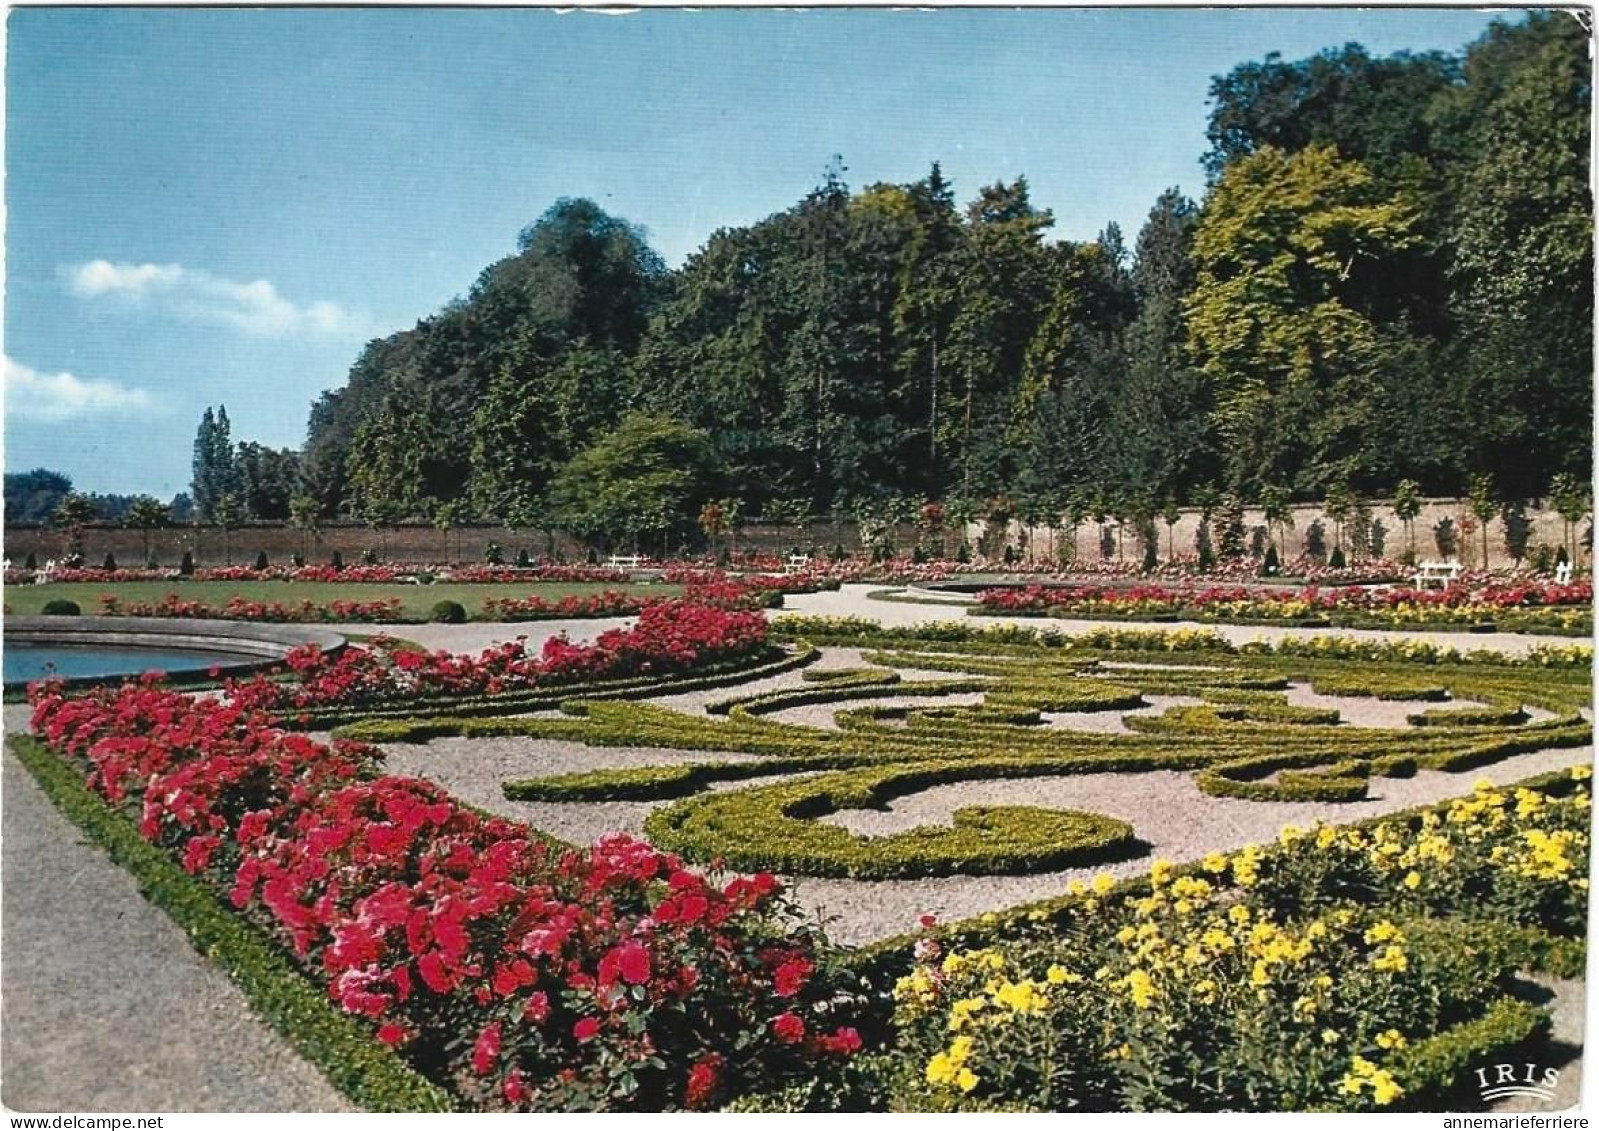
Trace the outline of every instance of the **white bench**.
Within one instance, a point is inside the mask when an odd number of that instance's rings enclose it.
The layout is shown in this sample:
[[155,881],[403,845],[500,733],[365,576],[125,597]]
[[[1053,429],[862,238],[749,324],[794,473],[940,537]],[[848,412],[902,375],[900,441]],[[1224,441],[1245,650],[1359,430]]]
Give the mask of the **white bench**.
[[1568,560],[1555,565],[1554,576],[1555,583],[1562,586],[1569,585],[1572,579],[1573,567],[1572,563]]
[[608,568],[634,570],[639,568],[644,559],[639,555],[611,555],[608,560]]
[[1447,562],[1425,561],[1419,562],[1414,577],[1414,587],[1418,589],[1427,589],[1435,582],[1441,587],[1446,587],[1459,579],[1462,569],[1460,562],[1451,560]]
[[792,554],[786,558],[784,566],[784,573],[790,575],[808,572],[812,564],[812,560],[809,555],[799,554]]

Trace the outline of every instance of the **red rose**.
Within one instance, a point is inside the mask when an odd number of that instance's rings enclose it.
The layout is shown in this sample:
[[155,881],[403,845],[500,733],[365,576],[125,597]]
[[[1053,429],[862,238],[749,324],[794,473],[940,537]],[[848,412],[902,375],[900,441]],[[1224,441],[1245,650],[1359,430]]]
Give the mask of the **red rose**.
[[587,1042],[595,1038],[601,1030],[601,1023],[599,1019],[594,1017],[584,1017],[575,1024],[573,1031],[575,1038],[580,1042]]
[[686,1106],[695,1109],[707,1107],[714,1096],[719,1082],[723,1060],[718,1054],[712,1054],[697,1062],[691,1069],[688,1076],[686,1088]]
[[780,997],[792,997],[802,989],[814,968],[811,963],[801,958],[793,958],[781,964],[774,975],[774,990]]
[[393,1023],[387,1023],[379,1027],[376,1035],[378,1040],[385,1044],[393,1046],[401,1043],[408,1037],[409,1033],[403,1026]]
[[525,1085],[521,1071],[514,1068],[504,1079],[502,1090],[506,1101],[514,1105],[519,1104],[529,1097],[529,1091]]
[[858,1032],[854,1027],[840,1027],[833,1035],[822,1038],[819,1042],[822,1048],[829,1052],[845,1055],[851,1054],[859,1050],[863,1044]]
[[792,1012],[785,1012],[777,1017],[772,1024],[773,1032],[781,1042],[788,1044],[796,1044],[803,1040],[805,1035],[805,1025],[802,1019]]
[[474,1046],[472,1061],[474,1070],[479,1075],[486,1075],[492,1070],[501,1050],[501,1028],[498,1022],[488,1024],[480,1034]]

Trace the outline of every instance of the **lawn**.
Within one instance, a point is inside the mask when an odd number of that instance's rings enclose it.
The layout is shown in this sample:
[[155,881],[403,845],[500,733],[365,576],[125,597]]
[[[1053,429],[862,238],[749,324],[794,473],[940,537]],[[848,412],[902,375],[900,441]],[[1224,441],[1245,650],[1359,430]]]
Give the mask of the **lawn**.
[[486,598],[539,596],[550,601],[614,590],[665,597],[681,594],[681,586],[657,583],[531,582],[524,584],[456,584],[444,582],[428,584],[250,581],[81,583],[77,582],[6,586],[4,591],[5,611],[12,615],[37,615],[48,600],[65,599],[77,603],[85,615],[99,612],[101,596],[114,595],[125,602],[154,603],[170,593],[220,607],[235,596],[250,601],[296,604],[305,600],[321,606],[336,600],[367,602],[399,597],[405,620],[427,620],[435,603],[444,600],[458,601],[472,617],[478,615]]

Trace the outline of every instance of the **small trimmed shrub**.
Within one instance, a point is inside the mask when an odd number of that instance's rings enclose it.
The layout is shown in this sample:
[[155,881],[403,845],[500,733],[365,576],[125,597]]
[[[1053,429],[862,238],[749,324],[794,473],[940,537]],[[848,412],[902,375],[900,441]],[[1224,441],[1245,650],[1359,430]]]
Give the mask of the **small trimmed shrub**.
[[29,571],[33,571],[37,570],[37,561],[36,554],[31,551],[25,557],[23,568]]
[[527,550],[523,548],[518,550],[515,563],[518,568],[529,568],[531,565],[531,560]]
[[81,615],[81,610],[77,603],[67,599],[57,598],[46,602],[42,608],[42,615],[49,616],[76,616]]
[[185,550],[182,556],[179,571],[183,576],[192,576],[195,571],[195,563],[193,555],[191,551]]
[[259,572],[269,569],[269,562],[268,555],[263,551],[258,551],[255,560],[254,569]]
[[502,549],[498,542],[490,540],[485,549],[485,563],[492,565],[498,565],[503,564],[504,557]]
[[458,602],[451,600],[441,600],[434,605],[431,614],[431,620],[436,623],[453,624],[460,624],[466,622],[467,614],[465,608]]
[[1276,576],[1282,571],[1277,546],[1273,543],[1267,546],[1261,571],[1263,576]]
[[103,558],[102,569],[108,572],[113,572],[118,568],[116,559],[113,553],[107,552]]
[[377,564],[379,559],[376,550],[369,547],[362,551],[362,562],[366,565],[373,565]]
[[332,554],[330,560],[330,565],[333,570],[341,572],[344,568],[344,561],[341,551],[335,549]]
[[1346,568],[1347,562],[1342,546],[1334,548],[1328,562],[1329,568],[1336,570]]

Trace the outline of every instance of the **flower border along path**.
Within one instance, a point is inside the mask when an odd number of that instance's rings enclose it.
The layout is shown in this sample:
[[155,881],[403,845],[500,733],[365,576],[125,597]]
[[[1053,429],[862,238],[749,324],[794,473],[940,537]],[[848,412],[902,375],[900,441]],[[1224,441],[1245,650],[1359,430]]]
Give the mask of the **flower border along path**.
[[[580,853],[517,824],[481,815],[424,781],[377,775],[372,748],[344,742],[326,746],[278,727],[261,705],[285,694],[281,687],[260,681],[230,688],[225,699],[192,698],[147,681],[70,698],[48,684],[37,689],[33,726],[44,742],[20,741],[18,752],[64,804],[152,885],[159,900],[239,977],[259,1009],[295,1036],[302,1050],[365,1104],[390,1110],[455,1106],[503,1109],[698,1108],[796,1076],[818,1079],[843,1069],[861,1046],[850,991],[832,950],[795,914],[770,875],[713,884],[639,842],[616,837]],[[748,614],[685,609],[660,613],[629,635],[598,641],[585,652],[563,644],[520,675],[631,672],[660,661],[687,670],[716,651],[716,640],[749,651],[763,644],[764,623]],[[337,680],[299,689],[319,702],[353,693]],[[380,668],[387,690],[405,686],[400,669]],[[483,671],[449,672],[475,689]]]

